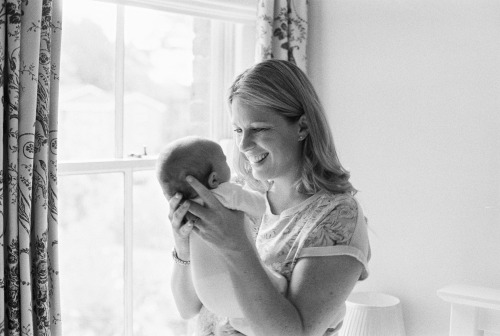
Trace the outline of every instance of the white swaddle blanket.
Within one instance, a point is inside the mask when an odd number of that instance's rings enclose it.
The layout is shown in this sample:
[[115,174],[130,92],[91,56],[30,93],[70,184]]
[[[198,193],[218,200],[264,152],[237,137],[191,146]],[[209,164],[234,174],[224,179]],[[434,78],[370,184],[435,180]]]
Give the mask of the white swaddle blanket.
[[[206,308],[217,315],[233,318],[242,318],[243,314],[236,298],[237,285],[231,279],[227,264],[213,248],[200,238],[196,233],[190,235],[190,249],[193,283],[198,297]],[[260,221],[265,209],[265,197],[257,192],[244,189],[239,185],[229,182],[219,184],[219,187],[211,190],[219,201],[227,208],[245,212],[245,229],[250,240],[254,242]],[[263,265],[273,284],[283,295],[286,291],[288,283],[283,276]],[[194,201],[200,203],[201,199],[195,199]],[[254,253],[258,253],[254,246]]]

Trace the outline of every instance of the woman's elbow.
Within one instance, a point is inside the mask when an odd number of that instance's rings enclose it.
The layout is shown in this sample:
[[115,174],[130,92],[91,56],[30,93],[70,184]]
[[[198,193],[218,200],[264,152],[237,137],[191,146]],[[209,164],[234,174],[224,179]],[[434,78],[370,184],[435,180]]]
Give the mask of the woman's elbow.
[[184,320],[189,320],[195,317],[196,315],[198,315],[191,312],[178,312],[180,313],[180,317]]
[[198,315],[202,307],[202,306],[201,302],[193,302],[179,301],[181,302],[176,301],[175,303],[176,303],[177,310],[181,318],[185,320],[188,320]]
[[178,307],[178,311],[181,318],[185,320],[187,320],[191,319],[199,314],[201,307],[195,308],[197,307],[182,308]]

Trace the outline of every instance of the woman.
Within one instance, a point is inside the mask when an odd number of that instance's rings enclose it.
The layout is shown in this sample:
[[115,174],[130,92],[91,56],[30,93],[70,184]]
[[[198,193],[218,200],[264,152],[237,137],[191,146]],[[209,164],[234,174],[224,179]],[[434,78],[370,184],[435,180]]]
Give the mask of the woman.
[[[288,290],[285,296],[279,294],[270,281],[244,232],[242,214],[225,209],[197,180],[188,177],[188,181],[205,202],[204,206],[182,200],[182,194],[169,200],[171,221],[175,239],[175,257],[182,261],[189,261],[189,235],[193,230],[220,253],[230,266],[233,283],[238,283],[237,298],[245,317],[244,321],[226,319],[212,315],[203,307],[194,290],[189,266],[176,265],[172,278],[172,289],[181,316],[188,318],[200,313],[198,335],[260,335],[264,336],[293,335],[334,335],[339,328],[345,311],[345,301],[357,281],[365,279],[368,275],[367,264],[370,252],[365,219],[354,196],[356,191],[349,181],[349,173],[342,168],[337,156],[328,124],[317,95],[306,75],[292,63],[278,60],[268,60],[254,66],[239,76],[230,89],[229,102],[236,142],[239,152],[237,168],[239,174],[249,186],[266,194],[267,208],[262,220],[256,243],[261,260],[288,279]],[[189,212],[199,219],[184,223],[183,218]]]

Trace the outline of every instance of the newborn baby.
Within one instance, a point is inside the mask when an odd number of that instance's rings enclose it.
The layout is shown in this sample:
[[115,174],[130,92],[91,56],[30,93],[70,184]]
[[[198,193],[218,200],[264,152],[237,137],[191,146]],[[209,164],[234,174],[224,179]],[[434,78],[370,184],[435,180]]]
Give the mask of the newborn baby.
[[[264,196],[258,192],[247,190],[237,184],[230,182],[231,173],[222,149],[216,142],[198,137],[185,137],[171,143],[160,153],[157,164],[157,177],[165,196],[168,200],[177,193],[182,194],[184,198],[200,203],[202,202],[195,191],[185,180],[186,176],[191,175],[205,185],[226,208],[245,212],[245,230],[250,240],[254,241],[257,233],[261,218],[265,210],[265,203]],[[200,300],[207,309],[218,315],[233,318],[242,318],[243,314],[237,302],[235,291],[237,284],[232,283],[227,264],[219,255],[193,231],[190,237],[190,253],[194,287]],[[282,275],[263,265],[272,283],[283,295],[287,292],[287,281]]]

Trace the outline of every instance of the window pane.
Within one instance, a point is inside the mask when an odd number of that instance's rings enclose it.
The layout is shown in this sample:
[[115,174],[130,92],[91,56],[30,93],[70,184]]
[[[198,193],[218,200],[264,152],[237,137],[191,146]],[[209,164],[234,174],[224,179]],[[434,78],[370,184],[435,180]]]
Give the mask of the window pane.
[[80,176],[60,176],[59,181],[59,231],[62,304],[64,311],[63,331],[65,336],[123,336],[124,314],[123,301],[124,282],[123,271],[124,264],[123,241],[123,174],[93,174]]
[[170,226],[168,219],[168,205],[163,196],[153,171],[146,171],[134,173],[134,229],[133,233],[134,241],[133,249],[134,253],[134,276],[133,280],[134,310],[134,336],[165,335],[187,335],[187,324],[178,314],[170,288],[170,275],[172,271],[172,264],[170,253],[173,243]]
[[109,158],[114,156],[114,87],[116,5],[92,1],[66,1],[63,13],[64,30],[62,42],[61,69],[60,80],[58,148],[60,160]]
[[[188,16],[138,8],[127,8],[125,18],[125,132],[124,146],[125,155],[143,152],[143,146],[147,146],[149,154],[157,154],[164,144],[182,136],[191,135],[210,136],[210,113],[209,104],[210,88],[209,84],[210,78],[210,36],[211,20],[195,18]],[[149,22],[159,22],[153,25]]]

